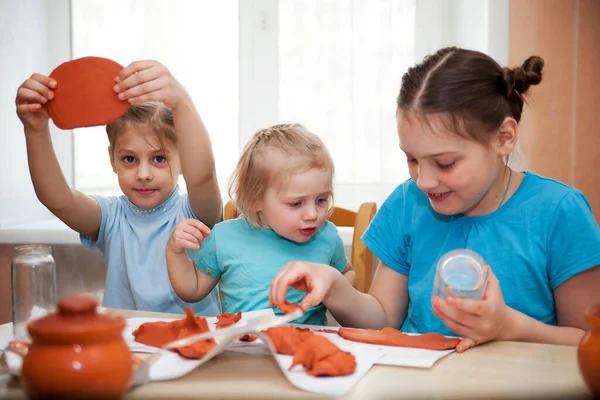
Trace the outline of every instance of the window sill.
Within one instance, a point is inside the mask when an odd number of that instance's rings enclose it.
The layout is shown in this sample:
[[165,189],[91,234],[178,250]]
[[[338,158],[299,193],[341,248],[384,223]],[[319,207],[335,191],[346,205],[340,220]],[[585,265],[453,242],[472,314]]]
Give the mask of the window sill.
[[71,229],[65,224],[57,218],[51,218],[40,221],[4,227],[0,229],[0,243],[5,244],[80,244],[79,234]]
[[[16,225],[7,227],[0,228],[0,244],[80,244],[79,234],[71,229],[56,217],[32,223]],[[350,247],[352,242],[353,232],[353,228],[349,227],[339,227],[338,230],[345,246]]]

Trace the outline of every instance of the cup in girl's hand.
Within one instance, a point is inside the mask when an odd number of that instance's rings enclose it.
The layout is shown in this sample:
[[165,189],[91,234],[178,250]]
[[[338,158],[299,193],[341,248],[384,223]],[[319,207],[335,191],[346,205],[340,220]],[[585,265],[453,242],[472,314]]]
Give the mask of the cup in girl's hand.
[[479,300],[483,299],[488,277],[484,261],[480,255],[473,251],[464,249],[458,249],[446,253],[438,262],[433,292],[433,296],[438,296],[442,298],[449,296],[462,297],[460,298]]

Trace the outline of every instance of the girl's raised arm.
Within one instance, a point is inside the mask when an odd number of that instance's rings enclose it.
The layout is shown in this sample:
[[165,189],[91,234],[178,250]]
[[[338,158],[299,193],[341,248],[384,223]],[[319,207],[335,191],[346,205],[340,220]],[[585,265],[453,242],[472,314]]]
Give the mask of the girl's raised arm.
[[70,187],[65,178],[58,162],[51,140],[48,122],[49,117],[47,110],[42,106],[54,97],[53,89],[57,86],[56,82],[45,76],[38,74],[34,74],[19,87],[16,99],[17,113],[24,126],[27,150],[28,163],[31,177],[35,192],[39,200],[56,216],[75,231],[95,239],[97,238],[101,220],[101,208],[96,200]]

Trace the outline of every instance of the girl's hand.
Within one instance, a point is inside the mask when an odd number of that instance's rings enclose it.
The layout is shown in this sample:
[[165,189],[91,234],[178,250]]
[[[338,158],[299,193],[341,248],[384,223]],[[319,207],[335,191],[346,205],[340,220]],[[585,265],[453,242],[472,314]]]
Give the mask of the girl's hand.
[[304,311],[316,305],[320,304],[327,295],[337,278],[345,279],[338,270],[327,265],[298,261],[290,262],[284,266],[273,280],[270,287],[270,302],[271,304],[284,302],[288,287],[292,287],[298,290],[308,293],[302,301],[300,305]]
[[54,93],[52,90],[56,88],[57,82],[46,76],[35,73],[18,88],[15,102],[17,114],[24,126],[26,131],[40,131],[44,129],[48,126],[49,115],[47,110],[43,105],[54,98]]
[[509,314],[510,308],[505,304],[499,282],[488,265],[488,281],[483,300],[472,300],[449,296],[445,301],[437,296],[432,299],[433,307],[432,312],[441,319],[448,328],[464,338],[456,348],[459,353],[477,345],[499,338],[509,329]]
[[197,250],[204,239],[206,237],[210,234],[210,229],[200,221],[195,219],[182,219],[176,226],[169,239],[167,246],[167,250],[175,254],[182,254],[187,248]]
[[172,109],[176,107],[182,99],[187,98],[188,94],[181,84],[174,78],[166,67],[157,61],[149,60],[145,61],[137,61],[130,64],[121,71],[115,79],[116,85],[113,87],[120,100],[126,100],[132,104],[141,103],[149,101],[160,101]]

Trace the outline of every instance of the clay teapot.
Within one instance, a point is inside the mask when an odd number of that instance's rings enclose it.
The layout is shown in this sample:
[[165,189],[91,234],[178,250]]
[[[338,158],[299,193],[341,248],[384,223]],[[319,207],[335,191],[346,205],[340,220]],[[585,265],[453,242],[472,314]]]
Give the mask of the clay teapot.
[[579,367],[585,382],[595,397],[600,398],[600,303],[590,309],[586,315],[586,319],[588,326],[588,331],[579,345],[577,354]]
[[76,295],[63,298],[58,303],[58,311],[28,323],[28,330],[32,340],[31,346],[24,360],[21,375],[24,389],[28,397],[34,399],[118,399],[124,396],[129,387],[133,371],[131,354],[122,337],[125,321],[123,317],[105,313],[97,313],[97,301],[90,296]]

